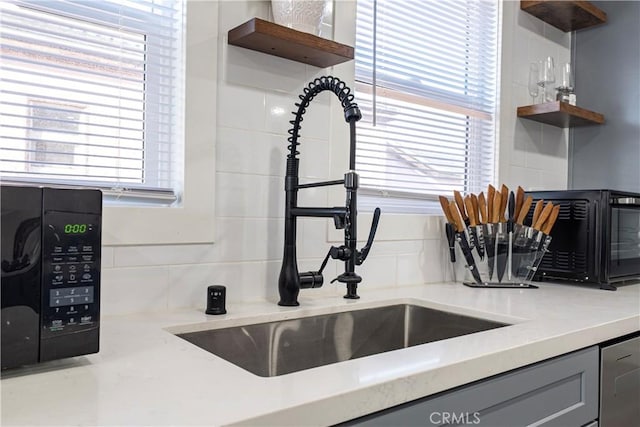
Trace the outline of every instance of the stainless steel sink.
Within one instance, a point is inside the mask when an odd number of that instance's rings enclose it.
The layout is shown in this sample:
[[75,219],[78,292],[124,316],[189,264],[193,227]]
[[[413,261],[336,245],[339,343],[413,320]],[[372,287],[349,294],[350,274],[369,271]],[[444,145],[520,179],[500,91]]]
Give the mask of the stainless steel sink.
[[277,376],[311,368],[464,335],[506,326],[504,323],[470,317],[409,304],[397,304],[388,306],[271,322],[177,334],[180,337],[254,374],[265,377]]

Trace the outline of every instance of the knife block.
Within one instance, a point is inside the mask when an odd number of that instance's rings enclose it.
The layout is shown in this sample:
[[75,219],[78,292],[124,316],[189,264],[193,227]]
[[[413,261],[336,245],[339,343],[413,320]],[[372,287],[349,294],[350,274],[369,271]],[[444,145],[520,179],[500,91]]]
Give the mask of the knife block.
[[[462,242],[462,236],[456,240],[456,264],[454,268],[456,281],[461,282],[466,286],[492,288],[537,288],[532,282],[533,277],[551,241],[551,236],[527,226],[517,224],[499,223],[491,223],[474,227],[468,226],[464,233],[467,245]],[[472,256],[469,256],[467,246],[470,250]]]

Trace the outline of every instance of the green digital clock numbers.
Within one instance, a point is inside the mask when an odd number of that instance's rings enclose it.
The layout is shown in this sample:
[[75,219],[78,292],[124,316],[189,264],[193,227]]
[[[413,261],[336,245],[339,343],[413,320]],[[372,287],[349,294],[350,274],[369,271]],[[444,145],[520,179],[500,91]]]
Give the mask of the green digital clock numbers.
[[64,233],[67,234],[82,234],[86,232],[87,230],[87,224],[65,224],[64,227]]

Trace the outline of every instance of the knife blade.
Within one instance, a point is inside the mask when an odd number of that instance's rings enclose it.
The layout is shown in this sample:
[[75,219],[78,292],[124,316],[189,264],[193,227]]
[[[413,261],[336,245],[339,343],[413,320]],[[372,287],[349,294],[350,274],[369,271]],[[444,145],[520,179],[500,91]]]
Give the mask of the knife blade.
[[493,218],[497,224],[496,225],[496,238],[495,242],[496,248],[496,253],[495,257],[497,277],[500,284],[504,275],[508,253],[508,237],[506,227],[506,222],[501,221],[505,214],[503,210],[507,203],[502,201],[502,191],[500,192],[496,192],[494,203],[494,214]]
[[484,249],[480,243],[480,239],[477,228],[478,223],[477,200],[475,206],[474,206],[472,197],[469,195],[464,198],[465,206],[468,214],[469,222],[468,230],[469,230],[471,239],[473,242],[472,246],[474,246],[479,255],[481,260],[485,259],[484,258]]
[[[491,222],[490,221],[490,215],[486,201],[485,196],[482,191],[478,196],[478,206],[480,221],[481,236],[478,237],[481,239],[481,244],[487,257],[495,252],[494,246],[490,240],[492,232],[490,229],[491,225],[487,223]],[[487,261],[489,265],[490,264],[488,259]]]
[[476,228],[478,241],[477,242],[481,252],[480,255],[482,260],[484,260],[485,249],[484,234],[484,229],[482,225],[485,221],[486,212],[483,214],[480,209],[480,204],[477,196],[472,193],[471,196],[472,202],[475,212],[477,224]]
[[529,270],[525,280],[528,281],[532,281],[542,260],[544,256],[548,251],[549,246],[551,241],[551,236],[540,233],[539,234],[541,241],[536,242],[538,249],[534,252],[532,252],[533,256]]
[[501,193],[496,191],[490,186],[488,192],[492,194],[492,198],[488,200],[488,214],[490,223],[487,224],[487,234],[485,235],[485,239],[487,248],[489,281],[493,280],[493,276],[495,269],[497,251],[496,253],[497,246],[496,245],[497,233],[499,225],[499,210],[501,203]]
[[515,219],[516,201],[516,197],[513,191],[509,193],[508,206],[508,217],[507,222],[508,244],[507,271],[507,278],[510,282],[512,280],[512,276],[513,268],[512,264],[513,260],[513,250],[514,228]]
[[532,250],[539,250],[543,241],[549,234],[551,229],[555,223],[559,214],[560,205],[553,205],[550,201],[544,208],[538,219],[537,223],[534,227],[538,232],[535,240],[531,246]]
[[530,209],[533,200],[532,196],[527,196],[522,205],[514,225],[514,234],[512,267],[512,271],[516,278],[520,278],[524,280],[528,272],[527,265],[523,262],[525,262],[530,251],[530,243],[533,236],[534,229],[532,227],[524,225],[524,221]]
[[[526,277],[528,281],[532,280],[543,257],[547,250],[551,240],[549,236],[544,233],[542,229],[545,224],[550,217],[554,209],[553,203],[549,202],[542,208],[538,208],[544,203],[541,199],[537,204],[536,208],[539,212],[539,214],[534,213],[535,222],[532,226],[533,231],[532,236],[526,243],[528,247],[525,262],[525,266],[528,271]],[[554,225],[551,222],[551,227]],[[556,210],[559,212],[559,208]]]
[[459,191],[454,190],[454,197],[455,203],[465,226],[464,232],[466,235],[469,245],[473,250],[477,245],[477,237],[474,228],[469,228],[470,224],[470,213],[466,206],[465,200]]
[[[512,254],[512,229],[511,224],[513,220],[513,216],[515,211],[515,196],[513,192],[510,192],[507,197],[508,210],[509,220],[506,219],[502,211],[502,207],[506,203],[501,200],[501,210],[500,214],[502,217],[499,224],[497,242],[497,253],[496,258],[497,266],[498,282],[501,283],[504,277],[505,271],[509,268],[510,270],[510,262]],[[502,190],[502,196],[504,196],[504,191],[507,187],[503,185]],[[510,280],[510,271],[506,279]],[[502,218],[505,218],[503,222]]]
[[[539,219],[540,227],[541,229],[535,243],[535,251],[530,271],[527,276],[527,280],[532,280],[544,256],[547,252],[552,239],[550,235],[550,232],[559,215],[560,205],[553,205],[550,203],[547,204],[553,206],[545,221]],[[541,216],[544,214],[544,210]],[[545,209],[547,209],[546,205]]]
[[468,268],[477,284],[483,285],[483,282],[479,273],[470,247],[464,233],[465,226],[460,213],[456,207],[456,202],[450,202],[450,211],[456,226],[456,231],[455,236],[460,246]]
[[450,213],[449,204],[449,200],[444,196],[439,196],[439,200],[444,214],[447,221],[445,225],[445,230],[450,257],[450,262],[455,263],[456,262],[455,251],[455,228],[454,219]]

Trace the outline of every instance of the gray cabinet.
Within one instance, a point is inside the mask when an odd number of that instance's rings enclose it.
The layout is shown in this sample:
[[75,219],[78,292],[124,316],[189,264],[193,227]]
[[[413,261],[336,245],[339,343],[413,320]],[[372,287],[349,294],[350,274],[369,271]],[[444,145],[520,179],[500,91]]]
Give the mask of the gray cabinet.
[[554,426],[582,426],[597,419],[598,415],[599,347],[595,346],[469,385],[433,397],[429,397],[350,421],[344,425],[363,426],[428,426],[451,425],[506,426],[511,427],[535,425]]
[[609,427],[636,426],[640,424],[640,337],[636,337],[615,344],[603,347],[601,357],[601,383],[600,406],[600,427]]

